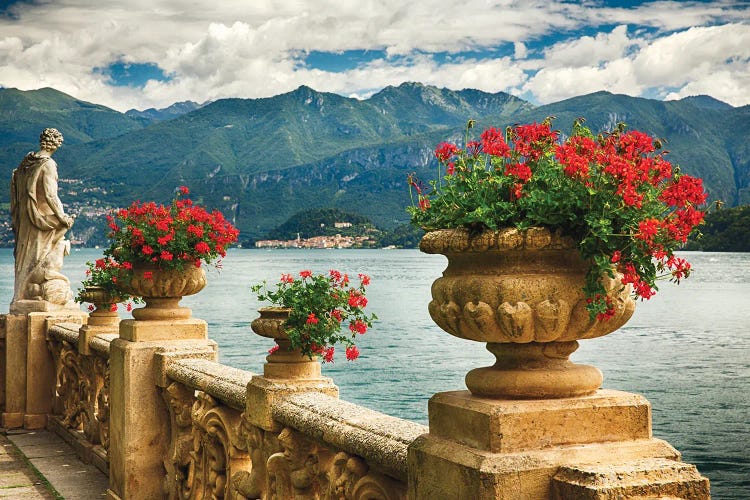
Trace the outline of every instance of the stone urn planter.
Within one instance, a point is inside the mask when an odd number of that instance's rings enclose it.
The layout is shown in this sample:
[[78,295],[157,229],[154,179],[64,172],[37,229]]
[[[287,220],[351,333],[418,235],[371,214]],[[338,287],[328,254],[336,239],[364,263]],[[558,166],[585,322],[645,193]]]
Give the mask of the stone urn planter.
[[634,312],[635,304],[628,287],[623,287],[619,279],[605,278],[605,287],[616,308],[615,316],[606,321],[590,320],[582,290],[588,265],[580,256],[575,241],[543,228],[531,228],[526,231],[508,228],[496,231],[487,231],[472,237],[466,229],[439,230],[426,233],[419,248],[427,254],[444,254],[449,260],[442,277],[433,282],[429,311],[432,318],[443,330],[457,337],[487,343],[487,349],[498,359],[493,366],[473,369],[466,376],[466,385],[473,395],[494,398],[563,398],[592,394],[600,387],[603,377],[598,368],[572,363],[567,357],[578,348],[577,340],[598,337],[613,332],[627,322]]
[[300,349],[292,349],[290,340],[284,326],[292,309],[280,307],[265,307],[258,310],[261,316],[252,321],[251,328],[257,334],[264,337],[274,339],[278,347],[266,357],[267,363],[264,367],[264,376],[271,378],[306,378],[320,375],[321,371],[317,356],[309,357],[301,353]]
[[142,297],[146,306],[132,310],[133,317],[137,320],[178,320],[189,319],[192,313],[189,308],[179,306],[179,302],[183,296],[196,294],[204,288],[207,283],[204,268],[189,264],[182,269],[161,269],[154,265],[136,264],[133,270],[133,276],[129,284],[123,284],[123,291],[131,295]]
[[87,286],[80,294],[81,299],[86,302],[93,304],[95,308],[89,315],[87,324],[91,326],[103,327],[112,326],[117,326],[120,320],[119,316],[116,311],[111,310],[112,305],[122,301],[121,297],[112,294],[100,286]]

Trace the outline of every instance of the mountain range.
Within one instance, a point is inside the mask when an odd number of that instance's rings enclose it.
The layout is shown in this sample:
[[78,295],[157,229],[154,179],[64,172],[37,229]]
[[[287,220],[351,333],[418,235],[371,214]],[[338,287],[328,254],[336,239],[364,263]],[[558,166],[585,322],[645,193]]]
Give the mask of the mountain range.
[[[91,221],[107,208],[126,205],[133,199],[168,201],[178,185],[188,185],[195,200],[219,209],[241,229],[243,241],[261,238],[297,211],[309,208],[335,207],[365,215],[382,227],[392,227],[409,220],[404,208],[410,202],[406,176],[412,172],[425,181],[434,177],[436,165],[432,150],[442,140],[463,141],[467,119],[477,119],[478,128],[536,121],[555,115],[554,126],[565,133],[577,117],[584,117],[593,131],[611,130],[619,121],[665,140],[670,160],[687,173],[703,177],[712,200],[722,200],[730,206],[750,203],[750,106],[734,107],[705,95],[669,102],[598,92],[538,107],[506,93],[490,93],[469,89],[457,91],[406,82],[398,87],[387,87],[364,101],[321,92],[304,86],[285,94],[259,99],[222,99],[202,105],[186,101],[161,110],[119,112],[99,105],[84,102],[50,88],[31,91],[0,89],[0,172],[7,180],[25,153],[37,147],[37,137],[43,127],[56,127],[65,135],[65,144],[56,154],[61,180],[61,199],[81,216],[74,229],[81,240],[91,242]],[[0,203],[7,207],[7,191],[0,190]]]

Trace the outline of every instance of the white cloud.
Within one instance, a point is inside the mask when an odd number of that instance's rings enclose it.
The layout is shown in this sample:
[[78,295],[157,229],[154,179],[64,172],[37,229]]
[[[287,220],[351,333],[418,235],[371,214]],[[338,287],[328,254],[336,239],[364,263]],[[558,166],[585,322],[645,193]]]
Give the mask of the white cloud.
[[623,57],[637,42],[629,38],[627,26],[622,25],[613,29],[611,33],[599,33],[594,36],[585,36],[556,44],[544,51],[543,67],[570,67],[595,65]]
[[[742,2],[654,2],[631,9],[601,7],[600,3],[565,3],[542,0],[433,0],[405,3],[395,0],[291,0],[284,2],[233,0],[131,0],[119,3],[96,0],[61,0],[38,4],[17,4],[14,8],[19,20],[0,18],[0,85],[31,89],[49,85],[80,98],[119,108],[162,106],[186,99],[201,101],[226,97],[260,97],[278,94],[304,84],[320,90],[363,96],[382,86],[412,80],[452,88],[474,87],[489,91],[522,89],[544,102],[602,88],[636,95],[653,86],[679,87],[679,92],[705,91],[734,104],[750,103],[750,88],[747,84],[747,24],[749,7]],[[167,82],[151,81],[142,89],[110,86],[105,75],[92,70],[115,62],[156,63],[174,79]],[[335,52],[353,49],[385,51],[388,56],[339,73],[304,67],[298,57],[310,50]],[[491,59],[453,59],[440,64],[429,54],[498,48],[506,44],[514,56]],[[540,52],[536,47],[549,33],[560,33],[569,38]],[[576,30],[595,28],[602,24],[618,27],[591,36],[575,37]],[[636,25],[683,32],[645,35],[632,27]],[[723,75],[714,85],[705,71]],[[725,23],[721,26],[688,28],[708,23]]]
[[680,89],[669,94],[668,99],[701,93],[707,94],[737,106],[750,103],[750,24],[728,24],[713,27],[696,27],[650,40],[645,36],[629,38],[623,27],[619,27],[609,34],[599,34],[595,38],[585,37],[556,44],[545,51],[543,60],[536,63],[541,69],[523,86],[523,90],[533,95],[544,103],[599,90],[641,96],[646,90],[667,87]]
[[523,59],[527,56],[528,52],[528,51],[524,43],[520,42],[515,42],[514,45],[514,58],[517,59]]

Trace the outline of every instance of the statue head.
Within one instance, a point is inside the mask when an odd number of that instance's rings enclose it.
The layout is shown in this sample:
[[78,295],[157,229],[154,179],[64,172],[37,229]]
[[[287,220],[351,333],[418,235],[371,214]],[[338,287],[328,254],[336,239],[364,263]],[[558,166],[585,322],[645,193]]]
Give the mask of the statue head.
[[49,151],[53,151],[57,149],[62,145],[63,141],[63,136],[57,129],[53,128],[45,128],[40,135],[40,145],[41,149]]

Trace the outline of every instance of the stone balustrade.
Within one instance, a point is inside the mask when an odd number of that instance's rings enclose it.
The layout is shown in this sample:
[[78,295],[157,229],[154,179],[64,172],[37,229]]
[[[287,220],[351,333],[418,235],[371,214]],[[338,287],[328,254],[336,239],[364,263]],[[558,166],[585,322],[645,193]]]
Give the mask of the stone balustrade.
[[[338,399],[338,388],[321,373],[319,362],[294,355],[270,355],[258,375],[217,363],[217,344],[208,338],[207,324],[201,321],[130,320],[121,324],[116,316],[47,312],[0,316],[0,367],[2,371],[2,417],[5,427],[50,428],[72,444],[84,461],[91,462],[109,475],[108,499],[177,498],[347,499],[590,498],[710,498],[708,482],[692,465],[679,462],[679,452],[651,434],[651,405],[639,395],[602,390],[585,397],[524,400],[482,398],[465,391],[437,393],[429,402],[430,428],[393,417]],[[189,335],[180,330],[187,323]]]
[[253,374],[204,359],[178,359],[165,364],[165,383],[162,394],[169,410],[171,434],[164,465],[166,471],[165,490],[170,498],[300,498],[395,499],[406,498],[406,466],[407,448],[414,439],[427,431],[426,427],[379,413],[320,393],[294,393],[271,409],[276,425],[271,431],[252,424],[247,416],[254,410],[247,407],[247,386],[252,384]]
[[[108,473],[109,423],[109,352],[110,342],[118,335],[103,333],[84,340],[80,333],[80,325],[63,323],[52,326],[49,330],[47,343],[53,359],[55,378],[55,391],[52,412],[48,419],[47,425],[72,445],[84,462],[92,463],[104,472]],[[82,340],[86,341],[86,345],[81,345]]]

